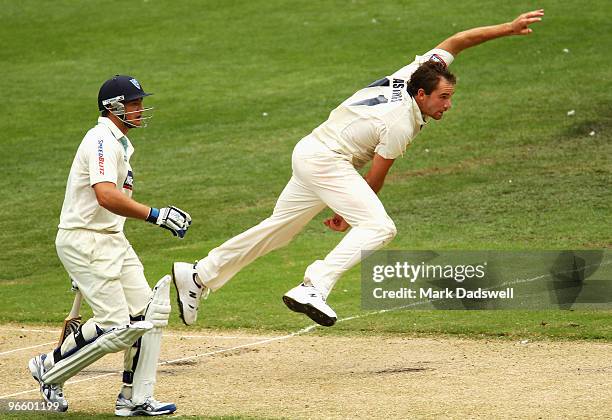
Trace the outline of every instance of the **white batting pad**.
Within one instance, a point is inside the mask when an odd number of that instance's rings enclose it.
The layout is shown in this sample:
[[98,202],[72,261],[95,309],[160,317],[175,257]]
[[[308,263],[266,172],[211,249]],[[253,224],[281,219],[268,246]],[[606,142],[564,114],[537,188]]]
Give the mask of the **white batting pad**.
[[171,276],[167,275],[157,282],[153,290],[153,294],[150,302],[145,312],[145,320],[150,322],[155,326],[152,330],[148,332],[142,337],[139,358],[134,372],[132,400],[133,404],[140,404],[144,402],[147,397],[152,397],[156,380],[157,363],[158,363],[161,346],[162,332],[162,327],[167,326],[171,309],[170,302],[170,290]]
[[106,354],[112,353],[124,350],[132,346],[134,342],[148,331],[153,329],[153,324],[148,321],[140,321],[124,327],[112,329],[104,333],[92,342],[83,347],[73,354],[66,358],[58,362],[48,371],[43,376],[43,381],[48,384],[61,384],[83,369],[99,359]]

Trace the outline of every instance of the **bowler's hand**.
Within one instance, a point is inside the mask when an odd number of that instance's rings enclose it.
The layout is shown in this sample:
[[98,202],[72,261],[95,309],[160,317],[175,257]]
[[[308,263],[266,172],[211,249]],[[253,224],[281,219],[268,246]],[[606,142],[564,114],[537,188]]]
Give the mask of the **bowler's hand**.
[[324,221],[324,224],[332,230],[340,232],[343,232],[347,230],[350,226],[340,215],[336,214],[334,214],[334,216]]
[[544,14],[544,10],[542,9],[529,12],[519,15],[514,21],[510,22],[511,30],[514,35],[526,35],[530,34],[533,30],[528,26],[534,23],[541,21]]

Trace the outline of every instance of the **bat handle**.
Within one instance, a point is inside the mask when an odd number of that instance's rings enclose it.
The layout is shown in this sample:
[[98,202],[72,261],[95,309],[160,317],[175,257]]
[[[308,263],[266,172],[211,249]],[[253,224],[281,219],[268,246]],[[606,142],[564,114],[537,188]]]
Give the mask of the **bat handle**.
[[82,301],[82,295],[81,293],[78,289],[75,294],[75,296],[73,304],[71,310],[69,314],[69,318],[75,318],[79,316],[80,309]]
[[66,338],[70,333],[74,333],[79,327],[81,323],[81,318],[79,314],[82,300],[82,296],[81,292],[77,288],[75,295],[72,307],[70,312],[67,317],[64,321],[63,327],[59,339],[58,346],[61,347],[63,343]]

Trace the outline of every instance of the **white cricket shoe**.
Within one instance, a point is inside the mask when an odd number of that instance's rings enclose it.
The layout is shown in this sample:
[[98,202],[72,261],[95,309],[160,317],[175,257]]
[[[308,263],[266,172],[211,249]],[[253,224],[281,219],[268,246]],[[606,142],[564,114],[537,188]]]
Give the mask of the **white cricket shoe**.
[[331,307],[327,305],[324,297],[315,287],[302,284],[288,291],[283,297],[283,301],[289,309],[295,312],[303,313],[319,324],[325,326],[330,326],[334,325],[337,319],[337,315]]
[[62,384],[47,384],[43,382],[42,378],[45,372],[44,361],[47,356],[46,354],[41,354],[41,355],[31,358],[28,364],[29,369],[33,377],[40,385],[40,392],[44,400],[52,406],[56,411],[63,412],[67,411],[68,407],[68,403],[63,394]]
[[179,262],[173,264],[172,272],[173,282],[177,291],[177,298],[181,320],[187,325],[191,325],[195,323],[197,319],[198,307],[200,301],[204,293],[204,298],[207,298],[210,291],[210,289],[200,284],[196,279],[197,275],[194,264]]
[[148,397],[143,404],[136,405],[130,399],[126,398],[121,394],[119,394],[116,401],[115,411],[115,415],[123,417],[134,416],[151,416],[166,415],[174,413],[176,410],[176,405],[173,403],[166,403],[160,402],[151,397]]

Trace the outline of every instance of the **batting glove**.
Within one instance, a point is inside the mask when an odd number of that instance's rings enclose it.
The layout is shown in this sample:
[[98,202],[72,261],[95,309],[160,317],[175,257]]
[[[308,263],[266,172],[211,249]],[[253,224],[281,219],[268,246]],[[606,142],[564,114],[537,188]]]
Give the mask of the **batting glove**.
[[169,206],[159,209],[155,208],[151,208],[149,215],[145,221],[156,224],[161,227],[170,230],[174,236],[177,236],[182,239],[186,234],[187,230],[192,223],[190,215],[186,212],[174,206]]

